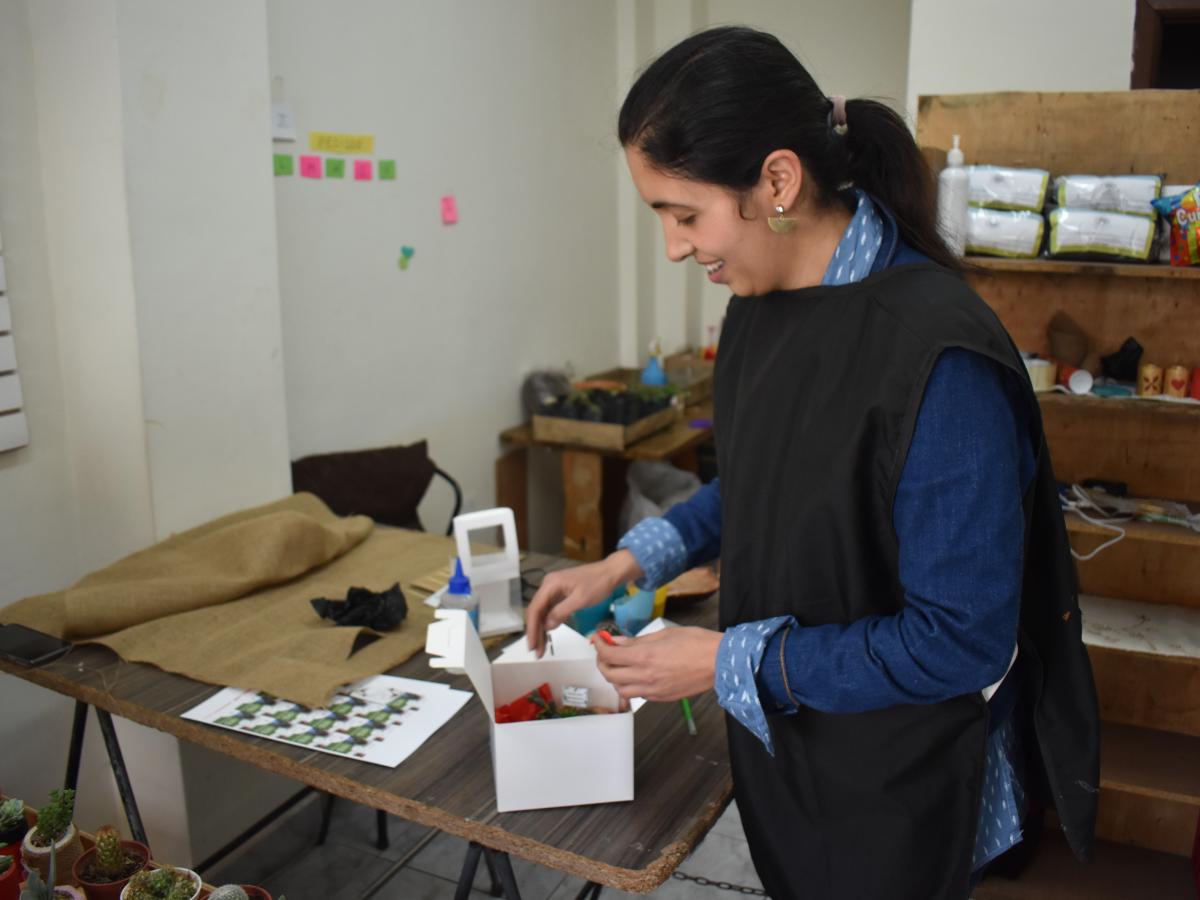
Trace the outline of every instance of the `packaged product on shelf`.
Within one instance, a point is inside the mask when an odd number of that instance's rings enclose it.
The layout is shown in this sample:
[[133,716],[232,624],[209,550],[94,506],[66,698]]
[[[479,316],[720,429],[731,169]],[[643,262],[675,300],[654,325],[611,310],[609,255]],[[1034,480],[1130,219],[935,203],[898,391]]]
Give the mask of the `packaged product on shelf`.
[[1126,213],[1154,217],[1155,211],[1152,202],[1159,197],[1162,179],[1157,175],[1098,176],[1090,175],[1065,175],[1055,179],[1055,200],[1058,206]]
[[1011,211],[987,209],[972,207],[968,213],[967,253],[1020,258],[1031,258],[1037,256],[1041,248],[1044,229],[1044,220],[1041,214],[1027,211]]
[[1057,208],[1048,215],[1050,225],[1048,251],[1051,257],[1096,257],[1146,261],[1150,259],[1155,232],[1155,220],[1144,216],[1073,208]]
[[1200,183],[1182,193],[1163,197],[1155,201],[1155,207],[1169,223],[1170,263],[1174,266],[1189,266],[1200,265]]
[[981,165],[967,166],[969,202],[974,206],[1006,210],[1025,210],[1033,212],[1041,212],[1044,206],[1049,182],[1049,172],[1039,169],[1015,168]]

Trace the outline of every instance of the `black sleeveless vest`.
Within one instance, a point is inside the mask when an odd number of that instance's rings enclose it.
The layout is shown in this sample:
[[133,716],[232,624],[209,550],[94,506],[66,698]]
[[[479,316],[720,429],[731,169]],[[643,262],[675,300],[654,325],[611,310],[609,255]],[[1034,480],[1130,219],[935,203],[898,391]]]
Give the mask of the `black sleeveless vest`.
[[[893,267],[854,284],[731,299],[722,334],[715,375],[715,426],[722,499],[721,627],[783,614],[793,614],[802,626],[851,622],[868,615],[897,613],[904,605],[892,508],[925,385],[939,353],[947,347],[963,347],[990,357],[1028,381],[1019,354],[993,312],[956,274],[925,264]],[[986,704],[977,693],[926,706],[900,706],[866,713],[828,714],[809,709],[770,719],[775,758],[734,719],[727,720],[737,802],[759,874],[774,900],[791,898],[918,899],[966,897],[981,785],[987,726]],[[1074,851],[1083,859],[1090,853],[1098,782],[1098,712],[1092,674],[1082,640],[1075,575],[1035,396],[1024,391],[1040,447],[1036,478],[1024,497],[1026,550],[1019,642],[1027,743],[1035,743],[1048,790]],[[1032,770],[1028,779],[1035,790],[1042,774]]]

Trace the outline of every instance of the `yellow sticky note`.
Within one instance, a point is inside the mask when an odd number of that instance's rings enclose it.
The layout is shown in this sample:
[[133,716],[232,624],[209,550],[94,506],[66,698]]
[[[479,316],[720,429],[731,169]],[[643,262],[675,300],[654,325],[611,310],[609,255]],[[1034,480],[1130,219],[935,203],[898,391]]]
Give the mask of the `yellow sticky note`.
[[352,134],[317,132],[309,132],[310,149],[315,152],[343,154],[362,154],[369,155],[374,153],[374,135],[364,134]]

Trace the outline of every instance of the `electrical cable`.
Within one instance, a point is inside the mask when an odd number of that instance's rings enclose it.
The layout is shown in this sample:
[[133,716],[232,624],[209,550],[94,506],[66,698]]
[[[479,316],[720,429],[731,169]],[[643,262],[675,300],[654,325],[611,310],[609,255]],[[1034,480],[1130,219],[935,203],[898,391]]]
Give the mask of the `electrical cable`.
[[[1073,557],[1080,561],[1090,560],[1106,549],[1113,546],[1126,537],[1126,530],[1113,523],[1133,521],[1133,516],[1125,515],[1113,517],[1093,500],[1084,488],[1077,484],[1073,484],[1070,491],[1076,496],[1074,500],[1067,496],[1059,496],[1064,513],[1073,512],[1085,521],[1102,529],[1115,533],[1115,537],[1109,539],[1085,555],[1081,555],[1072,547],[1070,551]],[[1103,518],[1096,518],[1083,511],[1086,507],[1099,513]]]

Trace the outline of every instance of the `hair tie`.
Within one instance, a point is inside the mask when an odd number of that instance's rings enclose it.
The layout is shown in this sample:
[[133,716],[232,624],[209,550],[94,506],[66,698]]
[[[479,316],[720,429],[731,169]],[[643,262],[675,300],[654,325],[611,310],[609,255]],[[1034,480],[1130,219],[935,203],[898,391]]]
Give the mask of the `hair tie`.
[[848,129],[845,106],[846,98],[842,95],[833,95],[828,98],[831,103],[831,109],[829,115],[829,121],[833,131],[839,135],[844,135]]

